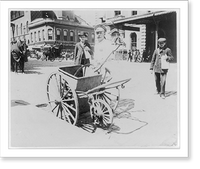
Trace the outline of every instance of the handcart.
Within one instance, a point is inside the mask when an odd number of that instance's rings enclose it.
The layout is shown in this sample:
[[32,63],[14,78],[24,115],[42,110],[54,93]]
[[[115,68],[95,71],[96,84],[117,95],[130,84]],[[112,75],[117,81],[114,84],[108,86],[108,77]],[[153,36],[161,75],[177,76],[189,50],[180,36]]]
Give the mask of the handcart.
[[76,65],[64,67],[60,67],[57,72],[51,74],[48,80],[47,85],[47,93],[48,101],[51,106],[52,112],[58,117],[64,120],[73,125],[78,125],[79,116],[84,113],[90,112],[90,116],[94,125],[99,127],[106,128],[110,126],[113,122],[113,115],[114,111],[117,107],[120,97],[120,87],[123,88],[125,83],[126,83],[132,79],[127,79],[115,82],[111,82],[106,78],[107,73],[109,73],[109,69],[105,69],[104,75],[101,74],[101,69],[108,59],[123,43],[120,42],[115,50],[110,53],[105,60],[94,72],[95,74],[90,75],[86,75],[87,70],[93,66],[91,64],[83,65]]
[[64,120],[73,125],[76,125],[79,119],[79,116],[83,113],[90,112],[91,119],[93,120],[93,124],[98,125],[103,127],[107,127],[111,125],[113,121],[113,114],[118,104],[120,96],[120,87],[124,88],[124,84],[128,82],[131,79],[127,79],[115,82],[105,82],[105,77],[101,74],[97,74],[89,76],[85,76],[85,70],[90,66],[86,65],[84,66],[82,65],[72,65],[74,66],[60,67],[57,72],[52,73],[48,79],[47,84],[47,93],[48,101],[51,107],[52,112],[58,117],[63,120]]

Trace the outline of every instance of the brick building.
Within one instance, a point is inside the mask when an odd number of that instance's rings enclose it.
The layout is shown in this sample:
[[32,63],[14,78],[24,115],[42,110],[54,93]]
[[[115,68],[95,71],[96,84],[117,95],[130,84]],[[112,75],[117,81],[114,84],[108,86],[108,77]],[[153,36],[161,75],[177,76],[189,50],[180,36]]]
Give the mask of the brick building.
[[85,22],[79,17],[74,14],[73,11],[11,11],[11,40],[14,38],[19,38],[23,40],[26,39],[27,43],[30,48],[43,45],[45,43],[50,44],[54,44],[55,42],[62,43],[68,51],[73,51],[75,44],[79,41],[78,37],[78,33],[83,31],[88,33],[88,40],[92,47],[94,46],[94,29]]

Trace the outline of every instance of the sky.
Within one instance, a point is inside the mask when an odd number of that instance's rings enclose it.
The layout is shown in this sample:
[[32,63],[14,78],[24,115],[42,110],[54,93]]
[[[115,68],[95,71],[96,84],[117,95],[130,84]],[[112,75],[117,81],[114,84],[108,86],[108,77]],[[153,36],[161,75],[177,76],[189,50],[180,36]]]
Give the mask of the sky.
[[78,16],[82,18],[84,20],[91,26],[95,25],[95,11],[93,10],[88,10],[90,11],[86,10],[75,10],[74,13]]
[[74,10],[73,12],[78,16],[85,20],[90,26],[93,26],[100,23],[101,22],[100,17],[107,16],[109,15],[107,14],[111,11],[110,10],[98,9],[83,9],[79,10]]

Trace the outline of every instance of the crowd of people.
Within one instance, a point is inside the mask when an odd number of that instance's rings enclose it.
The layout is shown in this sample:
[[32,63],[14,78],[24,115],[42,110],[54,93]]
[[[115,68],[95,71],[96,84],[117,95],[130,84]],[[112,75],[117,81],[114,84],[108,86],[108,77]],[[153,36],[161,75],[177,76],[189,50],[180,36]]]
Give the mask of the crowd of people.
[[[95,27],[94,29],[96,37],[96,43],[95,41],[94,52],[92,49],[88,41],[88,35],[85,31],[79,34],[78,35],[80,41],[75,45],[74,54],[73,59],[74,57],[74,65],[84,65],[88,64],[93,66],[93,72],[99,72],[97,73],[107,74],[110,80],[112,76],[111,74],[112,72],[107,64],[107,60],[111,57],[114,56],[114,52],[119,48],[119,46],[123,44],[123,42],[119,36],[115,37],[116,38],[111,40],[106,39],[106,33],[107,29],[104,25],[100,24]],[[165,89],[167,73],[169,68],[169,63],[173,58],[172,54],[171,49],[167,47],[167,42],[166,38],[158,38],[158,48],[154,52],[152,56],[150,67],[151,73],[154,73],[155,78],[156,90],[156,94],[159,94],[164,100],[165,96]],[[11,70],[17,72],[19,67],[24,74],[24,64],[27,60],[27,53],[28,47],[26,44],[26,40],[22,41],[18,40],[11,43]],[[133,50],[129,50],[128,55],[128,61],[133,62],[131,61],[137,62],[140,56],[144,61],[148,61],[151,56],[146,56],[150,53],[143,50],[143,56],[141,57],[138,49]],[[53,44],[52,50],[54,46],[55,51],[60,52],[62,45]],[[48,44],[44,44],[44,48],[45,46]]]

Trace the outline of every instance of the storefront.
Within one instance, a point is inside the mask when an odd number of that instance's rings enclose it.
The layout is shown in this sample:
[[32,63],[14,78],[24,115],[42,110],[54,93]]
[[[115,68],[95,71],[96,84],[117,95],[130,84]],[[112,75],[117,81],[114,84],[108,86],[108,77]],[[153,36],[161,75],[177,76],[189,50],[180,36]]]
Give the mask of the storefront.
[[155,11],[157,12],[152,12],[141,15],[136,15],[129,17],[120,19],[113,21],[113,24],[119,29],[124,30],[141,31],[139,30],[135,30],[134,26],[145,24],[146,26],[146,30],[145,47],[146,53],[152,55],[153,52],[157,46],[157,42],[158,38],[163,37],[167,38],[167,44],[168,46],[172,51],[174,58],[174,62],[177,62],[177,12],[175,11]]

